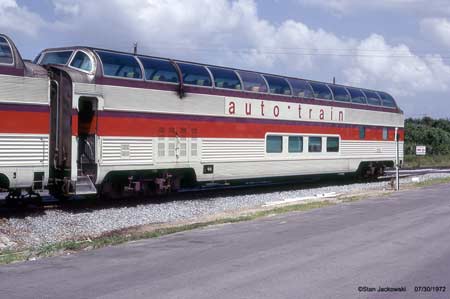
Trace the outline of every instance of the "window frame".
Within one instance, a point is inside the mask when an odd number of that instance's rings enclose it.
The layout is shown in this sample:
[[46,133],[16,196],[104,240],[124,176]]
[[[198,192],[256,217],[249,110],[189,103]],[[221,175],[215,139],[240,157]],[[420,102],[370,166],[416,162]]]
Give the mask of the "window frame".
[[[97,68],[96,61],[92,55],[86,51],[82,49],[78,49],[77,51],[76,49],[70,58],[67,64],[68,67],[88,74],[92,74],[96,72],[96,66]],[[81,52],[87,55],[91,61],[92,65],[92,67],[91,71],[88,71],[71,66],[72,63],[76,56],[78,52]]]
[[[398,107],[397,103],[394,98],[393,96],[388,93],[381,91],[377,91],[376,93],[378,94],[381,100],[381,106],[388,109],[397,109]],[[385,99],[381,96],[384,95],[391,98],[392,102],[393,102],[394,106],[388,106],[384,105]]]
[[3,38],[6,42],[7,43],[9,48],[11,52],[12,59],[12,63],[1,63],[0,61],[0,65],[5,66],[15,66],[15,53],[13,48],[8,38],[5,37],[7,36],[0,35],[0,38]]
[[[330,89],[332,93],[333,101],[341,103],[352,103],[352,98],[350,93],[347,88],[347,87],[339,85],[327,84],[328,88]],[[336,100],[335,93],[333,89],[333,88],[337,88],[338,89],[342,88],[346,92],[348,100],[349,101],[346,101]]]
[[[288,144],[287,147],[287,153],[290,154],[301,154],[305,152],[305,136],[303,135],[287,135],[288,138],[287,139]],[[290,151],[290,139],[292,138],[297,138],[301,139],[301,151]]]
[[[108,78],[118,79],[127,80],[140,81],[144,81],[144,76],[145,74],[141,62],[137,59],[135,55],[124,53],[116,52],[107,50],[103,50],[99,49],[100,50],[94,50],[95,53],[98,58],[101,65],[102,71],[102,76]],[[117,76],[105,75],[105,71],[104,64],[98,52],[103,52],[107,53],[120,55],[133,57],[133,59],[135,59],[138,64],[140,68],[142,77],[140,78],[132,78],[120,76]]]
[[[334,96],[332,91],[328,85],[328,84],[322,82],[312,81],[308,81],[312,89],[313,93],[313,98],[316,100],[331,101],[329,102],[334,101]],[[321,98],[316,97],[314,88],[312,84],[317,84],[326,86],[326,87],[329,91],[331,95],[331,99],[327,99]]]
[[[238,75],[242,83],[242,87],[241,91],[256,94],[270,94],[269,91],[269,87],[267,82],[263,75],[261,73],[250,71],[240,70],[236,70],[236,72]],[[266,91],[265,92],[257,91],[253,91],[245,89],[245,84],[240,73],[240,72],[247,73],[249,73],[257,75],[261,77],[266,87]]]
[[77,50],[70,49],[66,49],[68,50],[53,50],[45,51],[41,53],[37,64],[41,65],[43,58],[44,60],[45,55],[49,53],[66,52],[72,52],[67,61],[65,64],[58,64],[56,65],[61,65],[68,66],[68,62],[72,60],[73,56],[76,51]]
[[[311,86],[309,81],[307,80],[302,79],[298,78],[286,78],[286,79],[291,87],[292,95],[292,97],[296,98],[300,98],[313,100],[315,99],[314,95],[314,91]],[[291,80],[294,81],[301,81],[305,83],[305,85],[309,87],[309,91],[311,92],[311,96],[310,97],[306,96],[300,97],[302,96],[296,95],[294,93],[294,88],[292,82],[291,84]]]
[[[161,83],[168,84],[179,85],[180,83],[180,75],[178,72],[177,66],[175,66],[173,62],[169,59],[160,58],[143,56],[141,55],[137,55],[136,58],[141,66],[143,70],[143,77],[144,81],[148,82]],[[157,60],[162,61],[166,61],[171,64],[174,69],[175,72],[178,80],[178,82],[161,81],[157,80],[151,80],[146,78],[146,71],[143,63],[140,59],[140,58]]]
[[[341,138],[338,136],[326,136],[326,153],[340,153],[341,145]],[[328,140],[331,138],[337,139],[338,143],[337,141],[337,151],[330,151],[328,145]]]
[[383,127],[382,130],[382,140],[385,141],[389,141],[389,128],[387,127]]
[[367,133],[366,130],[366,126],[359,126],[359,140],[366,140]]
[[[372,90],[365,89],[361,89],[361,90],[364,94],[366,96],[367,104],[368,106],[381,108],[385,107],[382,104],[382,100],[378,93],[376,91]],[[378,97],[378,98],[380,101],[380,105],[376,105],[369,103],[369,98],[366,93],[366,91],[369,92],[375,93]]]
[[196,87],[203,88],[214,88],[213,76],[209,70],[206,65],[204,65],[196,63],[180,61],[176,61],[176,59],[174,62],[179,70],[180,71],[180,75],[183,77],[183,72],[179,64],[185,64],[198,66],[204,68],[208,74],[211,85],[201,85],[191,84],[185,83],[184,78],[180,78],[179,78],[183,85],[184,86]]
[[[283,154],[284,150],[284,135],[278,134],[273,134],[268,133],[265,137],[265,153],[268,154]],[[268,151],[268,143],[269,137],[275,137],[280,138],[281,142],[281,151],[271,152]]]
[[[224,67],[212,66],[205,66],[209,73],[210,73],[212,79],[213,88],[222,90],[233,91],[245,91],[243,88],[243,83],[241,78],[236,70]],[[210,68],[221,69],[229,71],[234,73],[239,81],[241,86],[241,88],[239,89],[233,89],[229,88],[219,87],[215,84],[215,77],[210,69]]]
[[[277,96],[292,97],[293,97],[293,89],[290,83],[287,78],[280,76],[265,74],[261,74],[261,75],[265,81],[268,88],[268,94]],[[290,92],[290,94],[286,94],[272,93],[270,90],[270,85],[268,80],[267,80],[266,76],[279,79],[284,80],[289,88]]]
[[[367,96],[365,94],[362,90],[362,89],[354,87],[346,87],[346,88],[350,95],[351,100],[350,103],[356,105],[367,106],[368,104]],[[351,94],[351,89],[358,90],[363,95],[365,99],[365,103],[361,103],[355,102],[354,103],[353,98]]]
[[[308,138],[308,150],[307,152],[311,154],[315,154],[324,153],[323,148],[323,137],[325,136],[307,136]],[[311,142],[310,143],[311,138],[319,138],[320,140],[320,151],[312,151],[310,150]]]

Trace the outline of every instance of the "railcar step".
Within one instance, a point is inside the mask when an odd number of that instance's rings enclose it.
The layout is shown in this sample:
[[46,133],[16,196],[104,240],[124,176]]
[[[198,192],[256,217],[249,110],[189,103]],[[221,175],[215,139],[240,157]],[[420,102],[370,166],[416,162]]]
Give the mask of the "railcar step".
[[76,188],[76,195],[83,195],[96,194],[97,192],[96,188],[94,184],[89,176],[79,176],[77,177]]

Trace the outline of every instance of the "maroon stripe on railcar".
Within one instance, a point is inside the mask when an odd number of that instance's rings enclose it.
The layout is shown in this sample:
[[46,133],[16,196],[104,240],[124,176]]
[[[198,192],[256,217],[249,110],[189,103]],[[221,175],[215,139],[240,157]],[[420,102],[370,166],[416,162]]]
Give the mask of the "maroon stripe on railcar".
[[1,66],[0,64],[0,74],[3,75],[20,76],[24,76],[24,69],[14,68],[16,67],[10,66]]

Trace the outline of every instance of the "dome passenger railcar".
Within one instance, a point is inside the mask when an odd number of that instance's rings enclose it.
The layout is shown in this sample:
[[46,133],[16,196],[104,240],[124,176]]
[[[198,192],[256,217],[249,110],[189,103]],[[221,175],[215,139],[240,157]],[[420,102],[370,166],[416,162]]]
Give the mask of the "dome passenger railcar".
[[384,92],[236,69],[86,47],[46,49],[34,60],[36,64],[44,66],[49,72],[50,87],[51,115],[60,117],[51,124],[50,134],[58,152],[50,152],[50,160],[56,160],[48,172],[55,174],[54,193],[69,194],[88,194],[97,192],[121,195],[125,192],[162,193],[176,190],[183,186],[213,182],[247,181],[341,173],[354,173],[358,171],[367,176],[380,175],[385,167],[393,166],[396,159],[396,137],[400,139],[400,159],[403,160],[403,114],[392,97]]
[[41,190],[48,184],[49,172],[49,144],[50,132],[49,117],[50,113],[49,92],[49,83],[46,69],[38,65],[23,60],[11,39],[4,35],[0,34],[0,191],[11,191],[8,198],[16,198],[22,196],[22,191],[27,190],[29,195]]

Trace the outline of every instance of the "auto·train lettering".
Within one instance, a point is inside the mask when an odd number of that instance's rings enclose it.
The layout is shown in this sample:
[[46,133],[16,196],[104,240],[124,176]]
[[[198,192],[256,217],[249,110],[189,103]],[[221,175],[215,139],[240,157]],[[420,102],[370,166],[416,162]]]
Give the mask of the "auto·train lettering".
[[334,122],[344,122],[345,118],[345,109],[327,106],[322,106],[284,102],[279,102],[263,100],[257,100],[247,99],[245,100],[233,98],[234,99],[225,98],[225,114],[231,116],[237,116],[274,119],[293,120],[304,120]]

